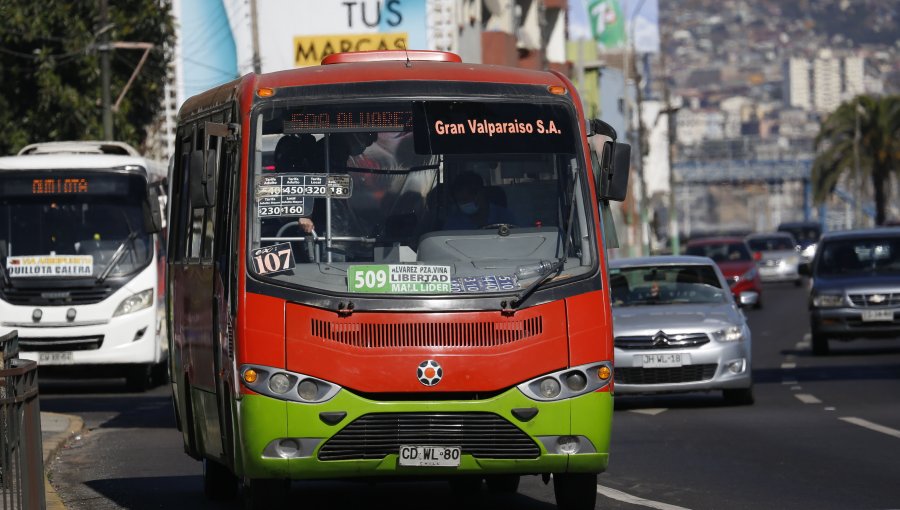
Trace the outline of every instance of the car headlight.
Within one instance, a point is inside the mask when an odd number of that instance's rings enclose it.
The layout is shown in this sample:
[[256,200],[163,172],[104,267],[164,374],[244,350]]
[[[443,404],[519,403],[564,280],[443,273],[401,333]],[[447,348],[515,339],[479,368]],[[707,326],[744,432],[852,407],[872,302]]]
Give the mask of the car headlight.
[[811,244],[802,250],[802,255],[807,258],[811,259],[815,256],[816,250],[816,244]]
[[835,307],[841,307],[844,303],[844,299],[842,294],[818,294],[813,297],[813,306],[818,308]]
[[114,313],[113,316],[114,317],[131,313],[150,307],[153,303],[153,289],[148,289],[132,295],[126,298],[119,304]]
[[738,326],[733,326],[728,328],[713,332],[712,335],[715,340],[721,342],[729,342],[738,341],[742,339],[742,329]]
[[798,265],[800,261],[799,257],[797,256],[790,256],[785,259],[786,264],[791,265]]

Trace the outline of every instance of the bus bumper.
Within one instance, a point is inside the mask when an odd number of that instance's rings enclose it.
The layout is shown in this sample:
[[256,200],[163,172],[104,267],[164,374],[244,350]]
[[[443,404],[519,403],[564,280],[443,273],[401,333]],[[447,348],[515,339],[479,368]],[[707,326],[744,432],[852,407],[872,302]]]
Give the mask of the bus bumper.
[[[556,402],[535,402],[514,388],[490,399],[474,401],[371,401],[343,390],[327,402],[319,404],[305,404],[283,401],[260,395],[246,395],[238,402],[242,458],[237,464],[238,475],[249,478],[314,479],[358,477],[420,477],[425,476],[448,477],[457,475],[526,474],[577,472],[598,473],[607,469],[611,418],[613,410],[612,397],[608,391],[599,391]],[[528,435],[541,451],[536,457],[524,459],[503,459],[475,457],[463,451],[458,467],[400,466],[398,462],[399,451],[378,459],[322,460],[318,456],[321,448],[330,438],[359,417],[373,413],[469,413],[474,412],[494,413]],[[573,454],[557,453],[555,439],[562,436],[574,436],[580,439],[581,451]],[[293,439],[299,450],[286,455],[275,446],[285,439]],[[515,417],[512,409],[535,408],[538,414],[526,420]],[[340,422],[330,425],[323,420],[320,413],[347,413]]]

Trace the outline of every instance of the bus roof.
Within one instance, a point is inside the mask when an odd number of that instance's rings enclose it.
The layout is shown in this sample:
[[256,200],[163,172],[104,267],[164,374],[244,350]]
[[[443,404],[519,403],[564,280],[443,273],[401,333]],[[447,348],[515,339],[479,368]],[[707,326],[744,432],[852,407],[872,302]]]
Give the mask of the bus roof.
[[[252,73],[188,99],[182,106],[179,116],[191,114],[198,110],[229,100],[241,85],[252,86],[256,89],[367,82],[391,82],[398,81],[495,83],[525,85],[561,86],[570,87],[568,80],[558,73],[495,65],[462,63],[452,61],[416,60],[414,51],[410,51],[411,61],[398,57],[406,53],[401,50],[370,52],[373,56],[384,55],[385,60],[372,60],[361,58],[329,58],[333,63],[256,75]],[[352,55],[366,55],[366,51]]]
[[139,167],[146,173],[151,181],[163,180],[167,174],[165,166],[148,160],[142,157],[104,154],[64,153],[51,154],[12,156],[0,157],[0,171],[33,170],[93,170],[114,169],[129,166]]

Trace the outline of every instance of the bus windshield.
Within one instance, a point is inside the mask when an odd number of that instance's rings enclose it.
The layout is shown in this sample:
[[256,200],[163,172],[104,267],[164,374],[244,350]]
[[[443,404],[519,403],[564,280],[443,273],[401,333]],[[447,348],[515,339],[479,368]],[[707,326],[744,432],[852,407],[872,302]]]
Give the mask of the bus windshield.
[[95,278],[126,275],[146,266],[152,258],[150,237],[144,229],[140,191],[143,177],[105,174],[62,178],[24,175],[18,173],[14,176],[0,176],[0,260],[10,281],[32,278]]
[[299,106],[273,105],[257,113],[253,175],[249,266],[255,275],[287,286],[303,286],[336,293],[415,294],[470,294],[518,291],[549,272],[560,270],[566,278],[587,274],[595,264],[594,240],[589,216],[577,128],[570,110],[561,104],[499,103],[447,101]]

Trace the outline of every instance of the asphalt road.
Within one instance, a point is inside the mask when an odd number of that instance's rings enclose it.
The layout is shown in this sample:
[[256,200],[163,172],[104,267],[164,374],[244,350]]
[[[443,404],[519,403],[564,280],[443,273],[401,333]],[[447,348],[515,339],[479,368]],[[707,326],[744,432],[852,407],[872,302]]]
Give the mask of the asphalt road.
[[[691,394],[648,397],[617,397],[610,470],[599,477],[598,509],[742,509],[775,508],[810,509],[900,509],[900,339],[833,343],[830,357],[813,357],[810,351],[804,289],[788,285],[766,287],[764,309],[748,311],[753,337],[753,365],[756,405],[739,407],[724,406],[719,394]],[[161,387],[144,394],[124,393],[118,381],[68,381],[43,381],[41,388],[41,410],[82,415],[90,430],[64,450],[51,467],[51,480],[69,509],[239,508],[238,503],[214,504],[203,499],[201,465],[184,454],[174,423],[167,387]],[[460,497],[441,482],[378,483],[328,482],[293,483],[290,496],[296,507],[429,509],[452,508],[489,508],[554,509],[552,486],[545,486],[539,477],[525,477],[516,496],[498,496],[485,491]]]

